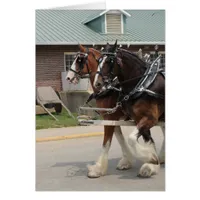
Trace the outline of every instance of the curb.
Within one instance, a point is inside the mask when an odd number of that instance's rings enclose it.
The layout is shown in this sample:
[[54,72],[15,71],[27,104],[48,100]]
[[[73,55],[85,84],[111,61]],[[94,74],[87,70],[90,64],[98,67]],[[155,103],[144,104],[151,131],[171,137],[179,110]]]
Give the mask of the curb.
[[60,140],[73,139],[80,138],[89,137],[100,136],[104,134],[104,132],[96,132],[92,133],[89,133],[77,134],[62,136],[55,136],[51,137],[39,138],[36,139],[36,143],[41,142],[56,141]]

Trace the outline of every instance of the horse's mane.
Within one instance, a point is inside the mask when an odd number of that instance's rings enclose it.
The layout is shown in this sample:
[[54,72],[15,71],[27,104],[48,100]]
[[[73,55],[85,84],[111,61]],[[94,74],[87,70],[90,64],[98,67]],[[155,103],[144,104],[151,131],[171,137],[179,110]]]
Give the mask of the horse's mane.
[[144,65],[145,64],[146,64],[136,53],[128,51],[128,50],[120,48],[118,48],[118,51],[121,51],[130,55],[131,55],[131,57],[139,62],[142,62],[140,63]]
[[98,53],[100,53],[100,51],[94,48],[91,48],[92,50]]
[[118,52],[120,52],[122,57],[125,55],[130,59],[133,59],[135,63],[136,63],[141,66],[145,67],[146,66],[146,62],[141,59],[137,54],[121,48],[118,48]]
[[100,54],[102,53],[98,50],[94,48],[90,48],[92,47],[88,48],[92,51],[98,53],[96,54]]

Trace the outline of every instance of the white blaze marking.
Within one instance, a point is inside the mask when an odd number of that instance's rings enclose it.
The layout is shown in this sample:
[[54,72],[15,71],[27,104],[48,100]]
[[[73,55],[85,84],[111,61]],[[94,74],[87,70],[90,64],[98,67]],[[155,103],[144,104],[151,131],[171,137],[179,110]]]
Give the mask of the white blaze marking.
[[[69,70],[67,76],[66,75],[66,80],[70,80],[74,77],[75,73],[73,71]],[[75,71],[76,69],[76,61],[78,57],[77,56],[72,64],[71,68],[69,68]]]
[[[97,71],[100,72],[103,67],[105,61],[107,57],[108,56],[104,56],[102,60],[98,66],[98,67]],[[98,81],[99,74],[97,73],[95,76],[94,82],[93,85],[96,89],[96,87],[95,86]]]

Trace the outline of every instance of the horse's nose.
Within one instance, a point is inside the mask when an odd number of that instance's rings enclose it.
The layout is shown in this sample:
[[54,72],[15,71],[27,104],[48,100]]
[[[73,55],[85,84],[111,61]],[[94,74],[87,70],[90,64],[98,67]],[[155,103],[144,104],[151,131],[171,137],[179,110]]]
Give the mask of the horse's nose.
[[72,80],[74,76],[74,72],[70,71],[67,73],[65,80],[66,78],[67,81],[71,81]]

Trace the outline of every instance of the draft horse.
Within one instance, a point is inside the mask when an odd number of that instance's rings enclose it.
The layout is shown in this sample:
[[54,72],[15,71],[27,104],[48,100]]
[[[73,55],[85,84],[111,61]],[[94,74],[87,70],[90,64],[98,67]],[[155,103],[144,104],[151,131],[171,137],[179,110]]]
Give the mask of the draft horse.
[[[119,48],[117,50],[117,40],[115,45],[106,52],[105,52],[101,62],[98,67],[98,73],[95,75],[94,88],[101,90],[106,87],[107,84],[117,77],[119,82],[119,86],[121,90],[120,98],[118,104],[121,108],[129,117],[135,121],[136,127],[128,138],[128,143],[134,151],[134,156],[144,162],[139,171],[139,175],[143,177],[149,177],[158,173],[160,166],[160,162],[163,162],[164,158],[164,140],[160,155],[160,160],[157,155],[154,141],[150,133],[150,128],[158,124],[164,116],[165,106],[165,79],[161,72],[158,57],[150,66],[136,55],[130,52]],[[145,145],[141,145],[138,141],[138,139],[142,135],[145,141]],[[164,122],[161,127],[164,134]]]
[[[119,126],[113,127],[115,126],[104,126],[104,136],[103,143],[102,152],[97,161],[96,164],[88,166],[88,177],[92,178],[96,178],[105,175],[107,171],[108,165],[108,153],[111,145],[113,134],[114,133],[121,147],[122,151],[122,157],[117,165],[117,169],[121,170],[125,170],[131,168],[133,164],[134,160],[133,154],[126,141]],[[83,77],[89,75],[90,81],[94,91],[94,93],[98,93],[100,91],[94,87],[94,78],[96,74],[99,63],[102,57],[101,52],[93,48],[86,48],[81,45],[79,45],[80,52],[78,52],[68,74],[67,73],[66,79],[72,83],[78,83],[78,80]],[[108,93],[101,96],[96,97],[96,101],[97,107],[102,108],[111,108],[115,106],[120,92],[114,91],[109,91]],[[114,114],[108,114],[104,112],[100,112],[102,115],[104,120],[118,120],[121,118],[125,117],[123,112],[121,110],[117,110]]]

